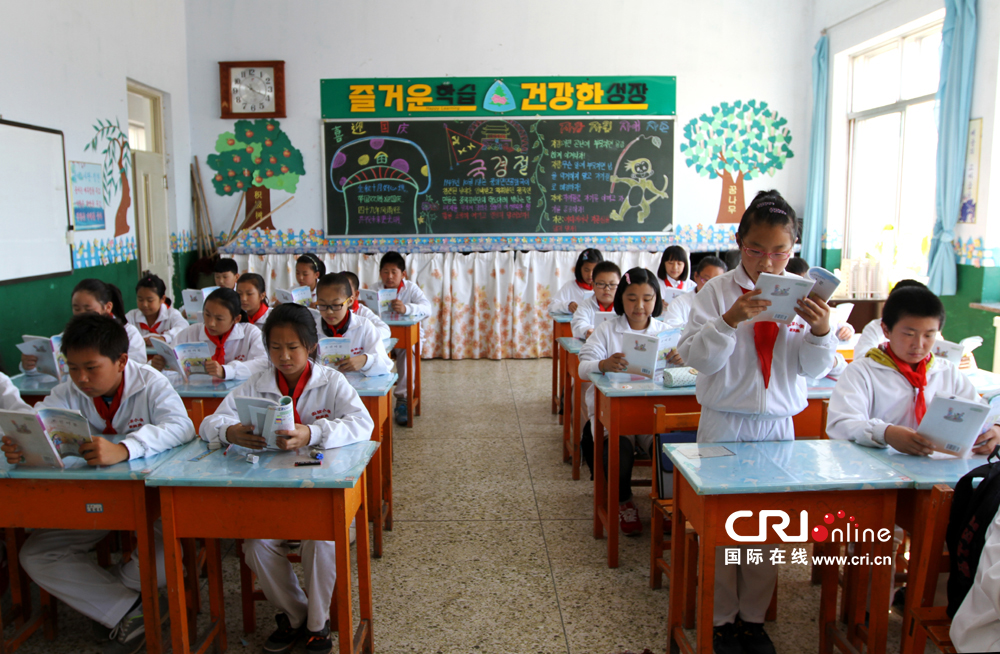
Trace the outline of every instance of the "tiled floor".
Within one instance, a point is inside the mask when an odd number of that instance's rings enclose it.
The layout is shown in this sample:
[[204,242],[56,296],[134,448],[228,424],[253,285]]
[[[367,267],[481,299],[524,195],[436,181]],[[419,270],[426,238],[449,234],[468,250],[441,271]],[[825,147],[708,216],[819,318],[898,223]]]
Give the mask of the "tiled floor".
[[[591,536],[592,484],[585,479],[574,482],[561,457],[561,428],[550,410],[550,359],[522,361],[429,361],[423,363],[423,414],[412,429],[396,428],[394,473],[395,519],[394,530],[386,533],[383,559],[373,561],[375,651],[391,653],[592,654],[665,649],[668,590],[649,589],[649,502],[645,491],[636,493],[646,531],[639,537],[621,539],[620,568],[608,570],[604,561],[605,543]],[[778,621],[767,626],[780,654],[811,652],[818,648],[818,587],[810,586],[806,566],[786,565],[780,571]],[[256,634],[242,634],[236,559],[227,542],[226,568],[227,616],[230,653],[256,652],[272,628],[274,611],[265,603],[258,605]],[[19,652],[52,654],[101,652],[92,639],[87,621],[64,607],[60,614],[60,638],[51,643],[36,634]],[[901,620],[892,617],[888,652],[897,651]]]

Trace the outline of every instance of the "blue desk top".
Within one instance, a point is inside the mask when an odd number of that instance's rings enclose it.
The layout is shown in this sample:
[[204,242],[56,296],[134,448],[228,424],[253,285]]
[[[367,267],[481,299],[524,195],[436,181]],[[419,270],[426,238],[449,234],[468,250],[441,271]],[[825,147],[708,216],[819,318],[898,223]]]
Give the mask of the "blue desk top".
[[967,376],[974,386],[979,394],[987,398],[989,398],[1000,393],[1000,375],[985,370],[979,369],[978,370],[967,372]]
[[228,455],[224,455],[225,449],[209,450],[205,441],[198,439],[184,447],[180,453],[170,461],[156,469],[146,480],[148,486],[237,487],[334,488],[354,488],[368,463],[379,446],[377,442],[367,441],[324,451],[323,465],[313,467],[269,468],[268,463],[276,457],[294,455],[287,452],[260,452],[258,464],[248,463],[245,456],[236,452],[246,450],[234,448]]
[[398,339],[394,338],[387,338],[383,339],[384,346],[388,352],[394,348],[398,341]]
[[410,316],[411,315],[392,314],[396,317],[390,318],[384,318],[383,321],[390,326],[409,326],[420,323],[423,320],[430,316],[424,315],[423,314]]
[[560,323],[570,323],[574,314],[568,313],[558,313],[550,311],[549,315],[555,322]]
[[572,337],[561,337],[557,339],[560,346],[569,354],[578,354],[582,347],[585,341]]
[[952,457],[934,458],[904,454],[890,447],[885,449],[859,446],[859,448],[883,464],[891,468],[903,477],[912,480],[911,487],[919,489],[929,489],[936,484],[944,484],[954,487],[962,476],[973,469],[988,462],[986,455],[972,457],[965,459]]
[[392,388],[398,379],[398,375],[394,373],[383,375],[367,377],[357,373],[349,373],[344,375],[361,397],[370,396],[376,397],[385,395],[392,390]]
[[[591,373],[590,378],[600,392],[608,397],[633,397],[660,396],[664,397],[677,396],[694,396],[696,390],[696,386],[664,387],[661,382],[649,380],[633,381],[628,383],[630,388],[615,388],[605,375],[598,373]],[[828,399],[831,395],[836,382],[827,378],[808,381],[807,399]]]
[[218,380],[207,375],[193,375],[189,381],[185,382],[176,373],[168,376],[174,388],[182,398],[224,398],[234,389],[242,385],[247,380]]
[[11,466],[4,459],[0,458],[0,477],[13,479],[76,480],[143,480],[155,470],[180,454],[185,446],[181,446],[150,457],[134,459],[111,466],[91,467],[82,458],[74,457],[65,460],[68,467],[63,469]]
[[21,395],[48,395],[55,386],[60,382],[53,377],[48,375],[33,375],[29,376],[22,373],[10,378],[12,382]]
[[[699,495],[845,490],[896,489],[912,487],[912,482],[866,453],[862,447],[846,441],[818,440],[793,440],[776,442],[690,444],[663,444],[663,450]],[[683,454],[708,447],[725,447],[735,455],[710,458],[689,458]]]

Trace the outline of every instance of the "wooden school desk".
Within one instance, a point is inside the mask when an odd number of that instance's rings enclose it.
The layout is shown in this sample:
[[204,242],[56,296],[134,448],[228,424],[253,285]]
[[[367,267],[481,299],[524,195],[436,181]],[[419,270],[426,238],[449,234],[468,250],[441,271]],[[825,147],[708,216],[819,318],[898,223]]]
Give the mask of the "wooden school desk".
[[[557,313],[549,311],[549,314],[553,321],[553,333],[551,354],[552,358],[552,414],[558,413],[560,398],[563,392],[563,380],[560,374],[560,364],[565,365],[565,361],[561,359],[564,355],[558,344],[558,339],[564,337],[573,337],[570,324],[572,317],[571,313]],[[560,415],[560,424],[563,424],[563,417]]]
[[[184,448],[178,447],[157,455],[136,459],[105,467],[90,467],[81,458],[73,457],[66,462],[77,467],[61,469],[9,466],[4,458],[0,463],[3,476],[0,480],[0,526],[7,528],[113,530],[136,531],[138,545],[134,555],[138,558],[146,636],[146,650],[151,654],[158,654],[164,650],[159,622],[159,594],[157,584],[153,524],[160,515],[160,503],[155,490],[145,487],[145,479],[154,471],[180,454]],[[10,562],[11,579],[17,574],[17,560],[12,558]],[[20,603],[19,598],[13,597],[15,606]]]
[[406,315],[392,314],[392,319],[384,319],[385,323],[389,325],[392,337],[397,339],[396,347],[403,349],[406,363],[407,426],[412,428],[414,415],[419,416],[421,412],[421,369],[420,322],[428,316],[422,315],[412,316]]
[[[824,524],[823,515],[845,509],[862,528],[891,528],[898,489],[909,487],[909,482],[848,442],[822,440],[776,442],[690,444],[664,444],[663,449],[675,466],[673,532],[680,535],[688,522],[700,538],[698,568],[695,646],[692,650],[683,631],[684,601],[687,595],[685,565],[671,565],[668,628],[668,650],[711,654],[716,547],[741,545],[728,536],[724,525],[734,511],[754,511],[753,517],[740,519],[733,527],[739,535],[757,535],[759,510],[784,510],[791,519],[786,533],[792,537],[800,534],[799,512],[808,510],[807,529]],[[834,565],[823,566],[819,626],[819,653],[826,654],[836,646],[845,652],[847,643],[837,624],[838,567]],[[890,565],[874,566],[869,625],[865,644],[870,654],[884,654],[886,647],[889,601]],[[748,544],[760,548],[769,559],[768,545],[783,542],[773,530],[778,518],[769,520],[764,540]],[[690,458],[686,455],[708,447],[724,447],[735,455],[712,458]],[[862,551],[871,549],[871,556],[892,556],[892,538],[886,543],[866,544]],[[685,538],[671,538],[672,562],[685,561]],[[854,601],[864,607],[867,585],[856,584]],[[856,624],[848,624],[849,642],[860,650],[861,641],[856,635]],[[830,529],[846,524],[844,519],[831,524]],[[794,547],[808,547],[805,543],[789,543]],[[787,555],[785,565],[796,565]]]
[[392,428],[391,391],[398,378],[397,374],[366,377],[356,373],[352,373],[345,376],[360,396],[374,423],[371,440],[380,443],[379,453],[373,457],[368,467],[368,495],[370,507],[370,518],[374,524],[373,556],[380,558],[382,554],[383,529],[392,530]]
[[585,341],[571,337],[559,337],[557,341],[565,363],[564,369],[563,418],[563,462],[572,461],[572,480],[579,480],[581,452],[579,446],[582,428],[581,417],[582,395],[582,385],[586,380],[581,379],[579,375],[579,352]]
[[[696,398],[694,386],[666,388],[660,382],[648,381],[629,382],[629,388],[615,388],[603,374],[593,373],[589,379],[595,384],[596,422],[592,427],[594,442],[594,515],[593,532],[594,538],[602,538],[606,531],[608,538],[608,567],[618,567],[618,552],[619,530],[617,510],[619,500],[618,481],[619,452],[617,447],[609,447],[607,481],[600,465],[606,428],[611,443],[616,443],[619,435],[648,434],[653,432],[655,420],[653,405],[664,405],[667,414],[700,412],[701,408]],[[811,380],[812,386],[807,390],[808,407],[793,419],[797,436],[800,432],[806,438],[817,438],[821,432],[822,401],[830,397],[835,383],[830,379]]]
[[[205,442],[196,439],[146,479],[147,485],[159,490],[162,510],[164,548],[169,598],[173,653],[206,652],[214,641],[218,651],[227,650],[221,559],[218,539],[270,538],[336,541],[336,624],[331,625],[338,633],[340,654],[373,651],[371,581],[367,505],[364,480],[366,467],[380,444],[370,441],[325,451],[322,466],[275,469],[272,463],[290,453],[263,453],[255,466],[233,450],[225,457],[222,449],[209,451]],[[183,559],[179,538],[206,537],[210,606],[210,627],[196,651],[189,642]],[[360,624],[355,632],[353,623],[349,526],[356,514]]]

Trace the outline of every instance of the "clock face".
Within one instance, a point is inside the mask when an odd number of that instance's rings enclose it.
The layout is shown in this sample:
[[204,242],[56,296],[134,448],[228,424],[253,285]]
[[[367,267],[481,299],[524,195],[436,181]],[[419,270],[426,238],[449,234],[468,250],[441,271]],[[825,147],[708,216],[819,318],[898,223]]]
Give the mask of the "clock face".
[[236,113],[265,113],[274,112],[276,104],[275,97],[274,68],[270,67],[251,68],[247,67],[235,67],[231,69],[231,76],[230,92],[232,111]]

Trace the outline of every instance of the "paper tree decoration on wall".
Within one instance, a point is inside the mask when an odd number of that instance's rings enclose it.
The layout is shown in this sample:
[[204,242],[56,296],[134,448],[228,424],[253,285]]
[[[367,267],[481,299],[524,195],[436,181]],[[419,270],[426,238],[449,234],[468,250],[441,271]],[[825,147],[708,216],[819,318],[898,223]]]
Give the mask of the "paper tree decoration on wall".
[[104,156],[102,171],[102,180],[103,198],[105,205],[110,205],[114,194],[121,191],[121,198],[115,217],[114,238],[128,234],[127,212],[131,202],[129,180],[131,173],[131,154],[127,135],[122,131],[117,118],[113,125],[110,120],[99,120],[94,127],[96,133],[90,143],[85,145],[85,150],[97,151],[99,144],[102,140],[107,141],[107,145],[101,152]]
[[738,222],[745,210],[744,182],[765,174],[773,176],[776,171],[782,169],[787,159],[794,156],[789,146],[792,139],[786,120],[769,108],[767,103],[751,100],[747,102],[725,103],[712,107],[711,113],[693,119],[683,127],[683,135],[687,140],[679,145],[687,166],[692,167],[701,175],[713,179],[722,178],[722,190],[717,220],[718,223]]
[[[218,137],[215,146],[217,154],[208,154],[207,165],[216,172],[211,181],[218,195],[228,196],[248,190],[252,186],[284,191],[294,195],[299,177],[305,174],[302,154],[291,142],[288,136],[281,130],[279,120],[258,119],[236,121],[234,132],[225,132]],[[258,228],[265,229],[275,229],[270,218]]]

